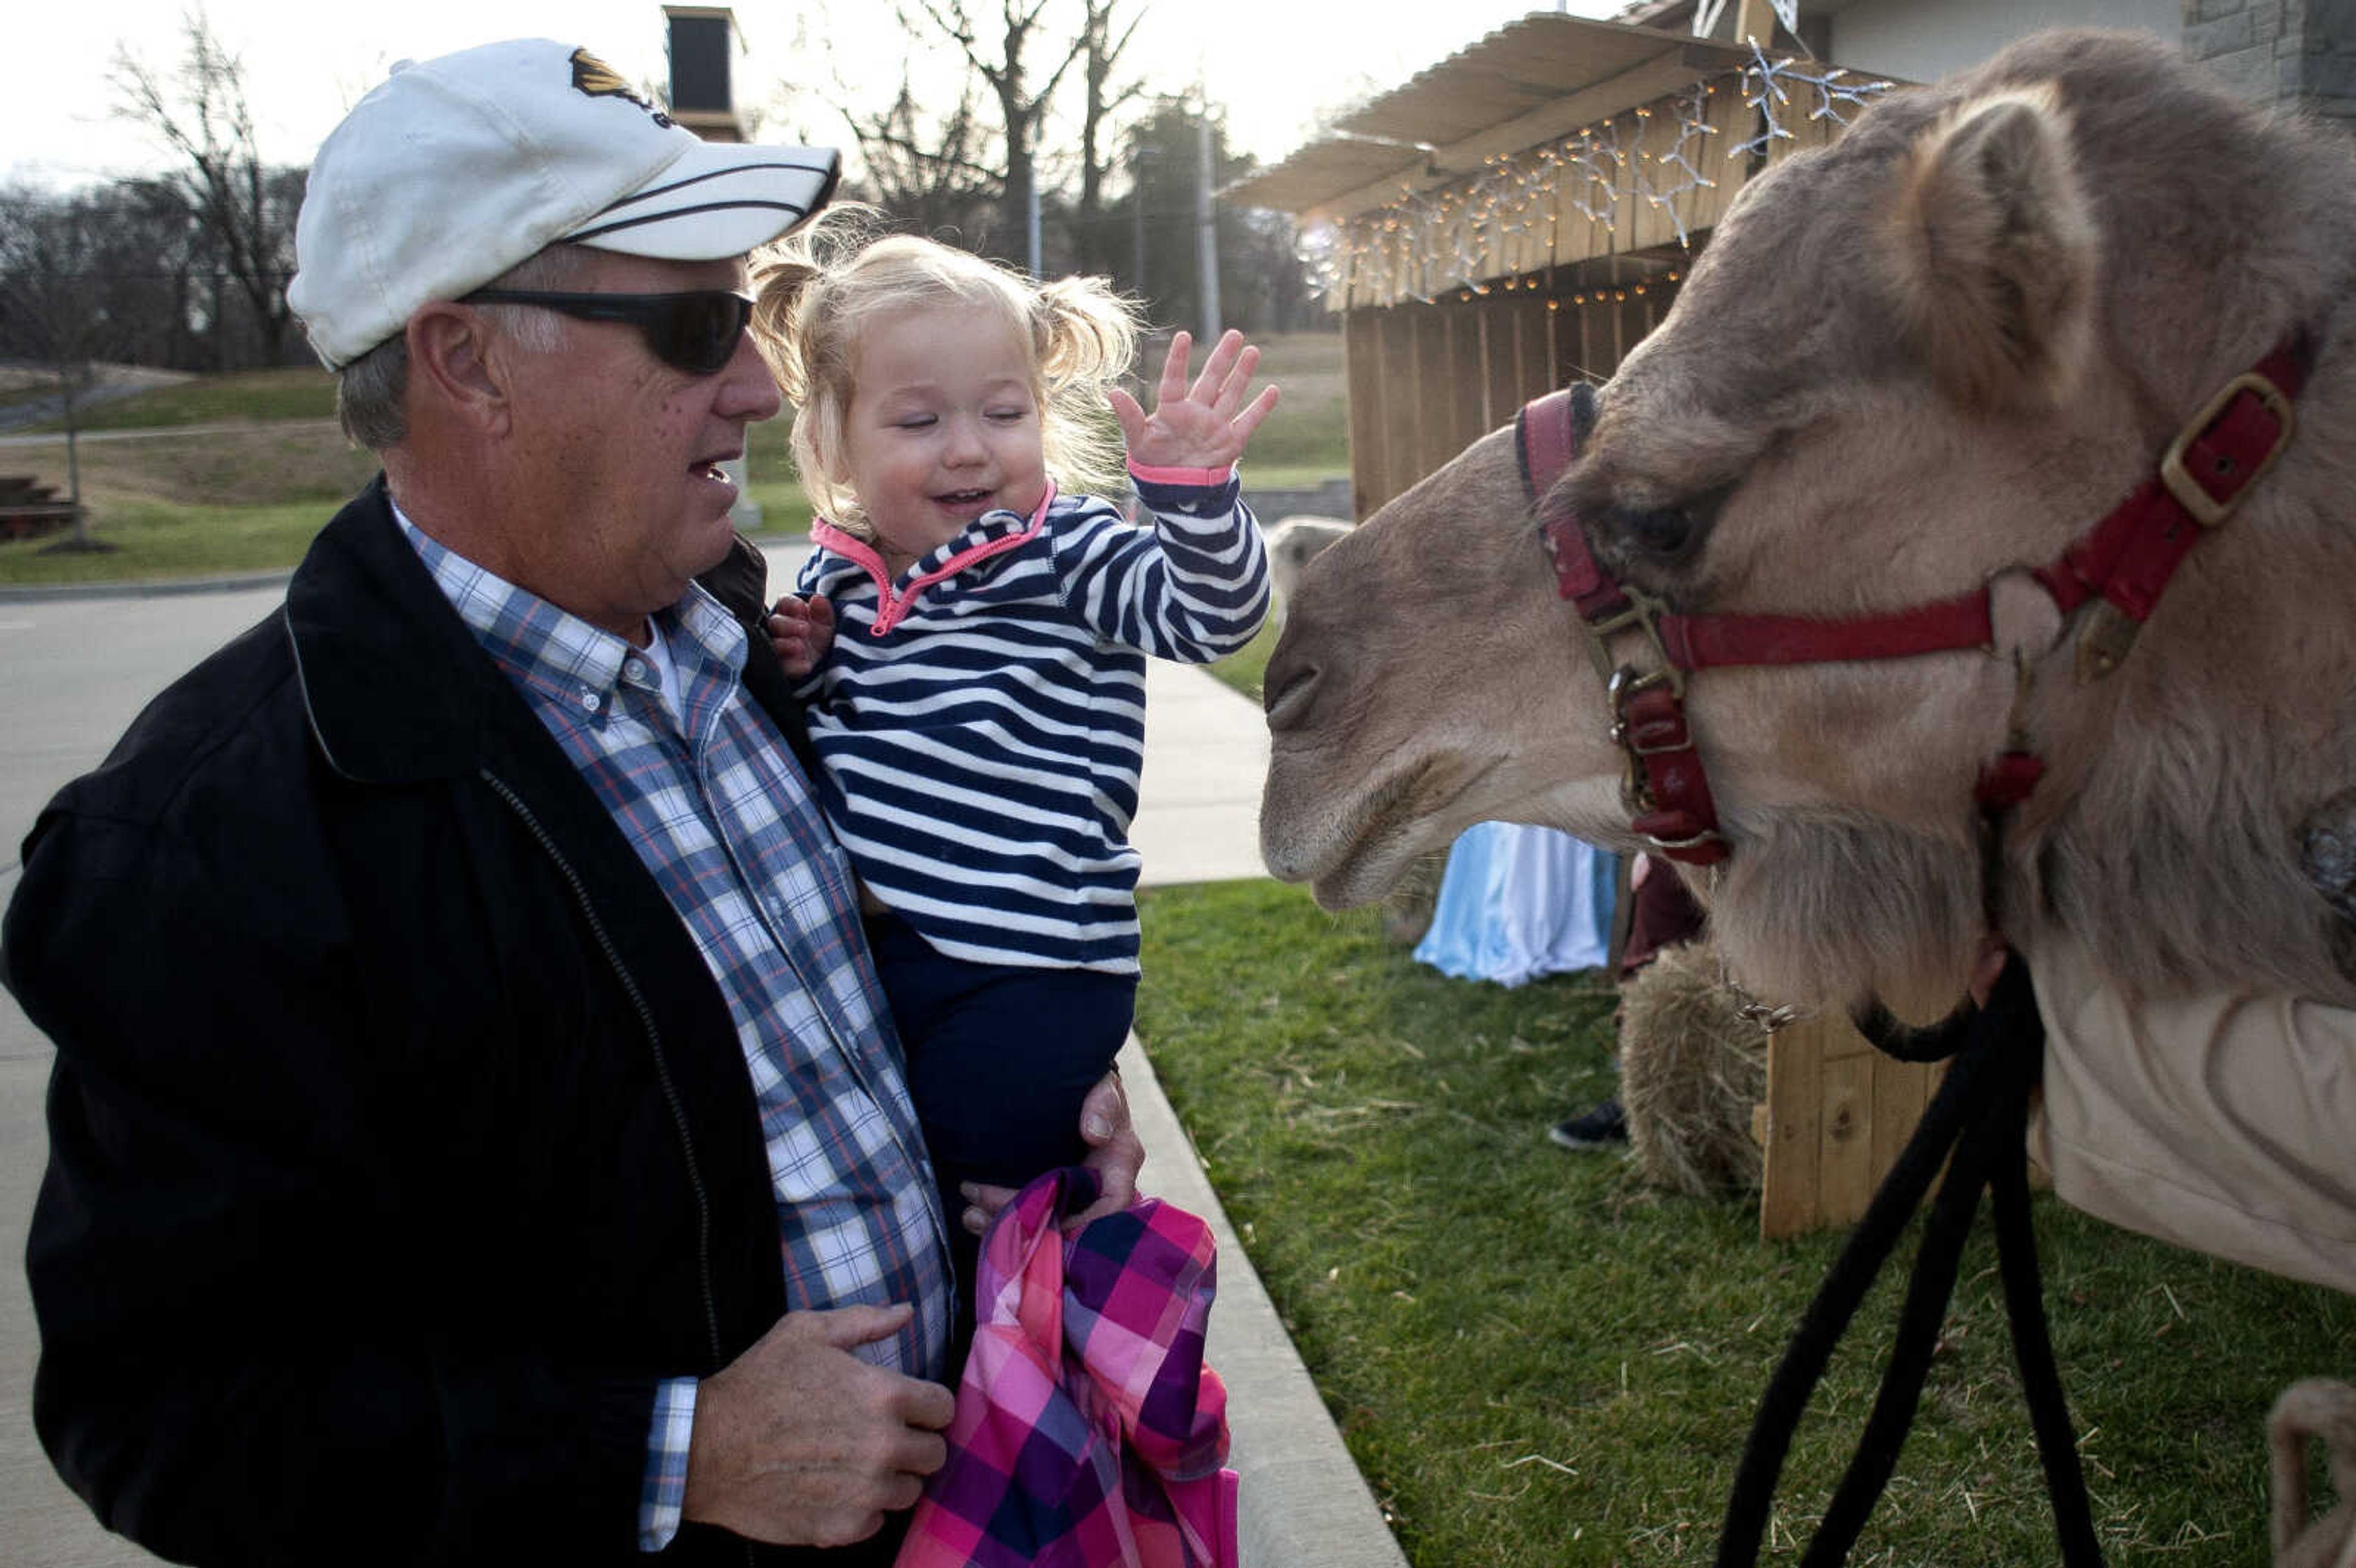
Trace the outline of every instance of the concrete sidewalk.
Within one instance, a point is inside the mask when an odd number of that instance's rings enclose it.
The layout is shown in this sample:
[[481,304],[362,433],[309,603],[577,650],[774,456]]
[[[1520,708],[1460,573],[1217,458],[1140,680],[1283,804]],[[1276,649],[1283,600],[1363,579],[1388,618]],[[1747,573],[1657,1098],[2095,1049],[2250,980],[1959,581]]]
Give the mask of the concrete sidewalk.
[[[1208,1355],[1227,1383],[1245,1563],[1254,1568],[1403,1568],[1404,1561],[1219,1205],[1142,1052],[1132,1039],[1122,1062],[1134,1117],[1148,1149],[1147,1189],[1211,1221],[1220,1242],[1220,1286]],[[17,842],[56,787],[97,763],[141,704],[198,658],[275,607],[281,587],[247,581],[208,593],[15,593],[0,595],[0,655],[12,675],[0,688],[0,901],[14,889]],[[47,1152],[40,1103],[50,1049],[7,997],[0,993],[0,1558],[27,1568],[120,1568],[158,1561],[102,1530],[53,1475],[32,1434],[29,1391],[37,1342],[21,1267],[26,1224]],[[1260,876],[1256,815],[1268,744],[1258,707],[1200,672],[1153,661],[1148,668],[1148,751],[1133,832],[1150,885]],[[795,550],[767,539],[775,581],[788,581]]]

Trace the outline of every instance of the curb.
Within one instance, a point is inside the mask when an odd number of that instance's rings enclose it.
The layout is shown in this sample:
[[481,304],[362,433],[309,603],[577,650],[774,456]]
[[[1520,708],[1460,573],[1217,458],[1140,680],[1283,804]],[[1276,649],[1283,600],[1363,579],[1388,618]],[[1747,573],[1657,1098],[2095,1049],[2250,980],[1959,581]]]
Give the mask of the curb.
[[198,578],[0,587],[0,603],[53,603],[82,600],[164,597],[199,593],[237,592],[284,586],[292,577],[288,570]]
[[1205,1359],[1226,1383],[1231,1443],[1229,1464],[1238,1474],[1238,1544],[1242,1568],[1408,1568],[1407,1561],[1303,1365],[1257,1272],[1241,1245],[1134,1033],[1118,1059],[1133,1122],[1150,1154],[1142,1187],[1207,1221],[1218,1245],[1218,1292],[1210,1317]]

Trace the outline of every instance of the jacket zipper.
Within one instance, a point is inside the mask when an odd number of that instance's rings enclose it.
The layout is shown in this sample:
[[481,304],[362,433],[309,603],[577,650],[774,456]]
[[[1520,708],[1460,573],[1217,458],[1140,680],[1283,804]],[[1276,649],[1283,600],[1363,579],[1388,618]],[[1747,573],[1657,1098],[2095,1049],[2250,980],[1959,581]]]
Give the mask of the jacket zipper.
[[659,1086],[681,1144],[696,1209],[698,1275],[712,1371],[724,1366],[712,1275],[710,1252],[711,1210],[691,1131],[666,1060],[659,1029],[637,984],[623,962],[577,874],[552,837],[517,792],[486,768],[477,775],[518,816],[567,882],[604,955],[621,984],[640,1021],[651,1051]]

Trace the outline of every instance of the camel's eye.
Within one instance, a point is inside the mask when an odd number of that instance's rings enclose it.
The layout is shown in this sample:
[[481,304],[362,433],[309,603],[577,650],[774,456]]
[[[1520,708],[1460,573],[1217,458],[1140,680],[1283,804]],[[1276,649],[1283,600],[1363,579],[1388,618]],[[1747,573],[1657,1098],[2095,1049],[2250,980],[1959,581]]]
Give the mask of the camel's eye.
[[1697,531],[1692,515],[1683,507],[1638,512],[1622,512],[1612,519],[1616,527],[1632,549],[1655,556],[1671,560],[1683,555],[1690,546]]
[[1670,564],[1683,561],[1697,550],[1706,539],[1720,507],[1732,486],[1727,485],[1685,499],[1677,504],[1648,507],[1615,506],[1610,509],[1606,526],[1631,553]]
[[1571,421],[1574,452],[1583,451],[1599,417],[1600,409],[1596,390],[1591,383],[1582,381],[1574,384],[1571,389]]

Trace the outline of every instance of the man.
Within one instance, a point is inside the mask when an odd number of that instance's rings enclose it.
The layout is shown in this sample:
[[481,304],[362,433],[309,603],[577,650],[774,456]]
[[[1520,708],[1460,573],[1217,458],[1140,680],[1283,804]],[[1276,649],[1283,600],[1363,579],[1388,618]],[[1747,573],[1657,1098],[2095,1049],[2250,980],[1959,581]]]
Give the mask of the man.
[[[234,1563],[746,1561],[750,1541],[889,1550],[879,1530],[943,1458],[946,1235],[843,868],[793,759],[798,721],[767,648],[693,581],[730,555],[728,462],[780,399],[744,333],[745,255],[823,202],[836,176],[832,152],[705,144],[653,111],[586,52],[533,39],[400,69],[331,133],[310,174],[290,300],[338,380],[346,426],[382,456],[383,476],[326,526],[275,614],[187,676],[143,715],[101,769],[62,791],[28,837],[0,964],[29,1016],[57,1042],[48,1169],[27,1252],[43,1340],[35,1420],[59,1470],[108,1524],[175,1560]],[[1139,1150],[1113,1089],[1088,1106],[1117,1200],[1131,1191]],[[758,571],[739,560],[740,615],[758,617]]]

